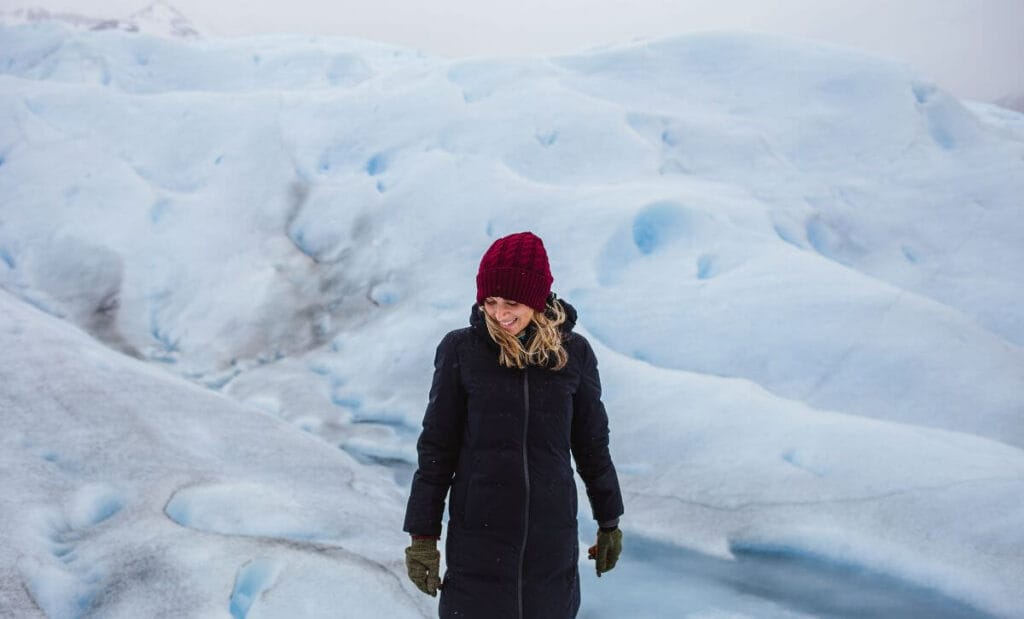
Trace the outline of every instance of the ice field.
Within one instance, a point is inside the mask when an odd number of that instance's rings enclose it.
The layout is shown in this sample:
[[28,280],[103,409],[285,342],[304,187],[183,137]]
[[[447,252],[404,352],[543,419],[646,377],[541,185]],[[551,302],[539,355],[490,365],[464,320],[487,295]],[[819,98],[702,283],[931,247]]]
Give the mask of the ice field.
[[[906,65],[840,48],[754,34],[690,35],[552,57],[446,60],[366,41],[292,36],[221,39],[85,29],[45,20],[0,26],[0,439],[0,615],[16,617],[430,617],[437,605],[404,578],[402,518],[436,345],[445,332],[468,324],[479,256],[499,236],[530,229],[545,240],[558,293],[579,309],[579,325],[598,355],[625,505],[625,554],[619,568],[598,580],[584,557],[582,617],[1024,617],[1024,114],[954,99]],[[579,536],[588,545],[596,527],[583,500]]]

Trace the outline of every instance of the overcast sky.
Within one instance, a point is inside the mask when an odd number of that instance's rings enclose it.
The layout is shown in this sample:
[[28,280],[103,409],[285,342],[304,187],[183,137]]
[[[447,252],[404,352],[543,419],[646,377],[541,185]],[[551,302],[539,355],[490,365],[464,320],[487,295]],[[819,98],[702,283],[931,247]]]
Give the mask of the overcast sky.
[[[618,2],[593,0],[167,0],[207,34],[228,36],[272,32],[346,35],[396,44],[447,57],[568,53],[600,45],[702,30],[753,30],[822,40],[903,60],[960,97],[987,100],[1024,93],[1024,0],[636,0]],[[149,4],[147,0],[0,0],[3,11],[34,6],[103,17],[123,17]]]

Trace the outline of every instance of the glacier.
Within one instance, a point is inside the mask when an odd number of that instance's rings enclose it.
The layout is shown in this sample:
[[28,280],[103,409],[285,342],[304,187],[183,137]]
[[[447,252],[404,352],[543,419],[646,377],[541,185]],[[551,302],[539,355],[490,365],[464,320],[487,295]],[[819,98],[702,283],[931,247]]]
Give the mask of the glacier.
[[[1024,282],[1024,115],[987,104],[958,101],[902,63],[821,44],[753,34],[698,34],[596,49],[560,57],[443,59],[367,41],[328,37],[170,38],[42,20],[0,26],[0,401],[4,424],[0,612],[14,616],[339,616],[432,616],[437,602],[419,594],[403,577],[401,519],[436,341],[468,316],[478,258],[494,238],[529,228],[546,240],[558,293],[575,304],[600,361],[616,459],[626,500],[626,553],[619,569],[598,581],[582,560],[584,617],[1020,616],[1024,603]],[[593,535],[588,513],[580,513],[581,541]]]

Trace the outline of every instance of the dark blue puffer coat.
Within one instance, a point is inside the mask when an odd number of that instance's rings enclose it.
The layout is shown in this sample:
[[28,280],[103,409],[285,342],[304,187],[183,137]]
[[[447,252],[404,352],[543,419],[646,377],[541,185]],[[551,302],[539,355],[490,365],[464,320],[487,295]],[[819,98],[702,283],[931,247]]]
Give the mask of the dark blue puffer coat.
[[474,305],[469,327],[448,333],[437,348],[433,382],[418,444],[419,467],[414,477],[403,530],[416,535],[440,535],[445,498],[451,490],[446,548],[447,571],[444,576],[439,616],[469,619],[555,619],[575,617],[580,603],[578,572],[577,494],[570,457],[570,448],[586,487],[595,521],[611,521],[623,514],[621,491],[608,448],[608,425],[594,353],[584,337],[572,332],[577,317],[574,308],[562,300],[568,318],[562,329],[569,362],[561,371],[532,366],[522,370],[499,366],[497,345],[489,336],[480,310]]

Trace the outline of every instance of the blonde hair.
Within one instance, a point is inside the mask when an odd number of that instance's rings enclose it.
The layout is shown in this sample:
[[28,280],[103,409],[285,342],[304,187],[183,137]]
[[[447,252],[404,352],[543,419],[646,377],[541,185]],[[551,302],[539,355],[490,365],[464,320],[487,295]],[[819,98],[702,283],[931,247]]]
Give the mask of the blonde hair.
[[499,346],[499,364],[506,367],[522,369],[529,365],[548,367],[553,370],[559,370],[565,367],[568,361],[568,355],[563,345],[560,327],[566,320],[566,313],[560,301],[553,299],[547,304],[544,312],[534,311],[530,324],[536,328],[534,334],[524,346],[517,336],[509,333],[499,325],[497,321],[488,314],[482,305],[477,307],[484,317],[487,329],[491,337]]

